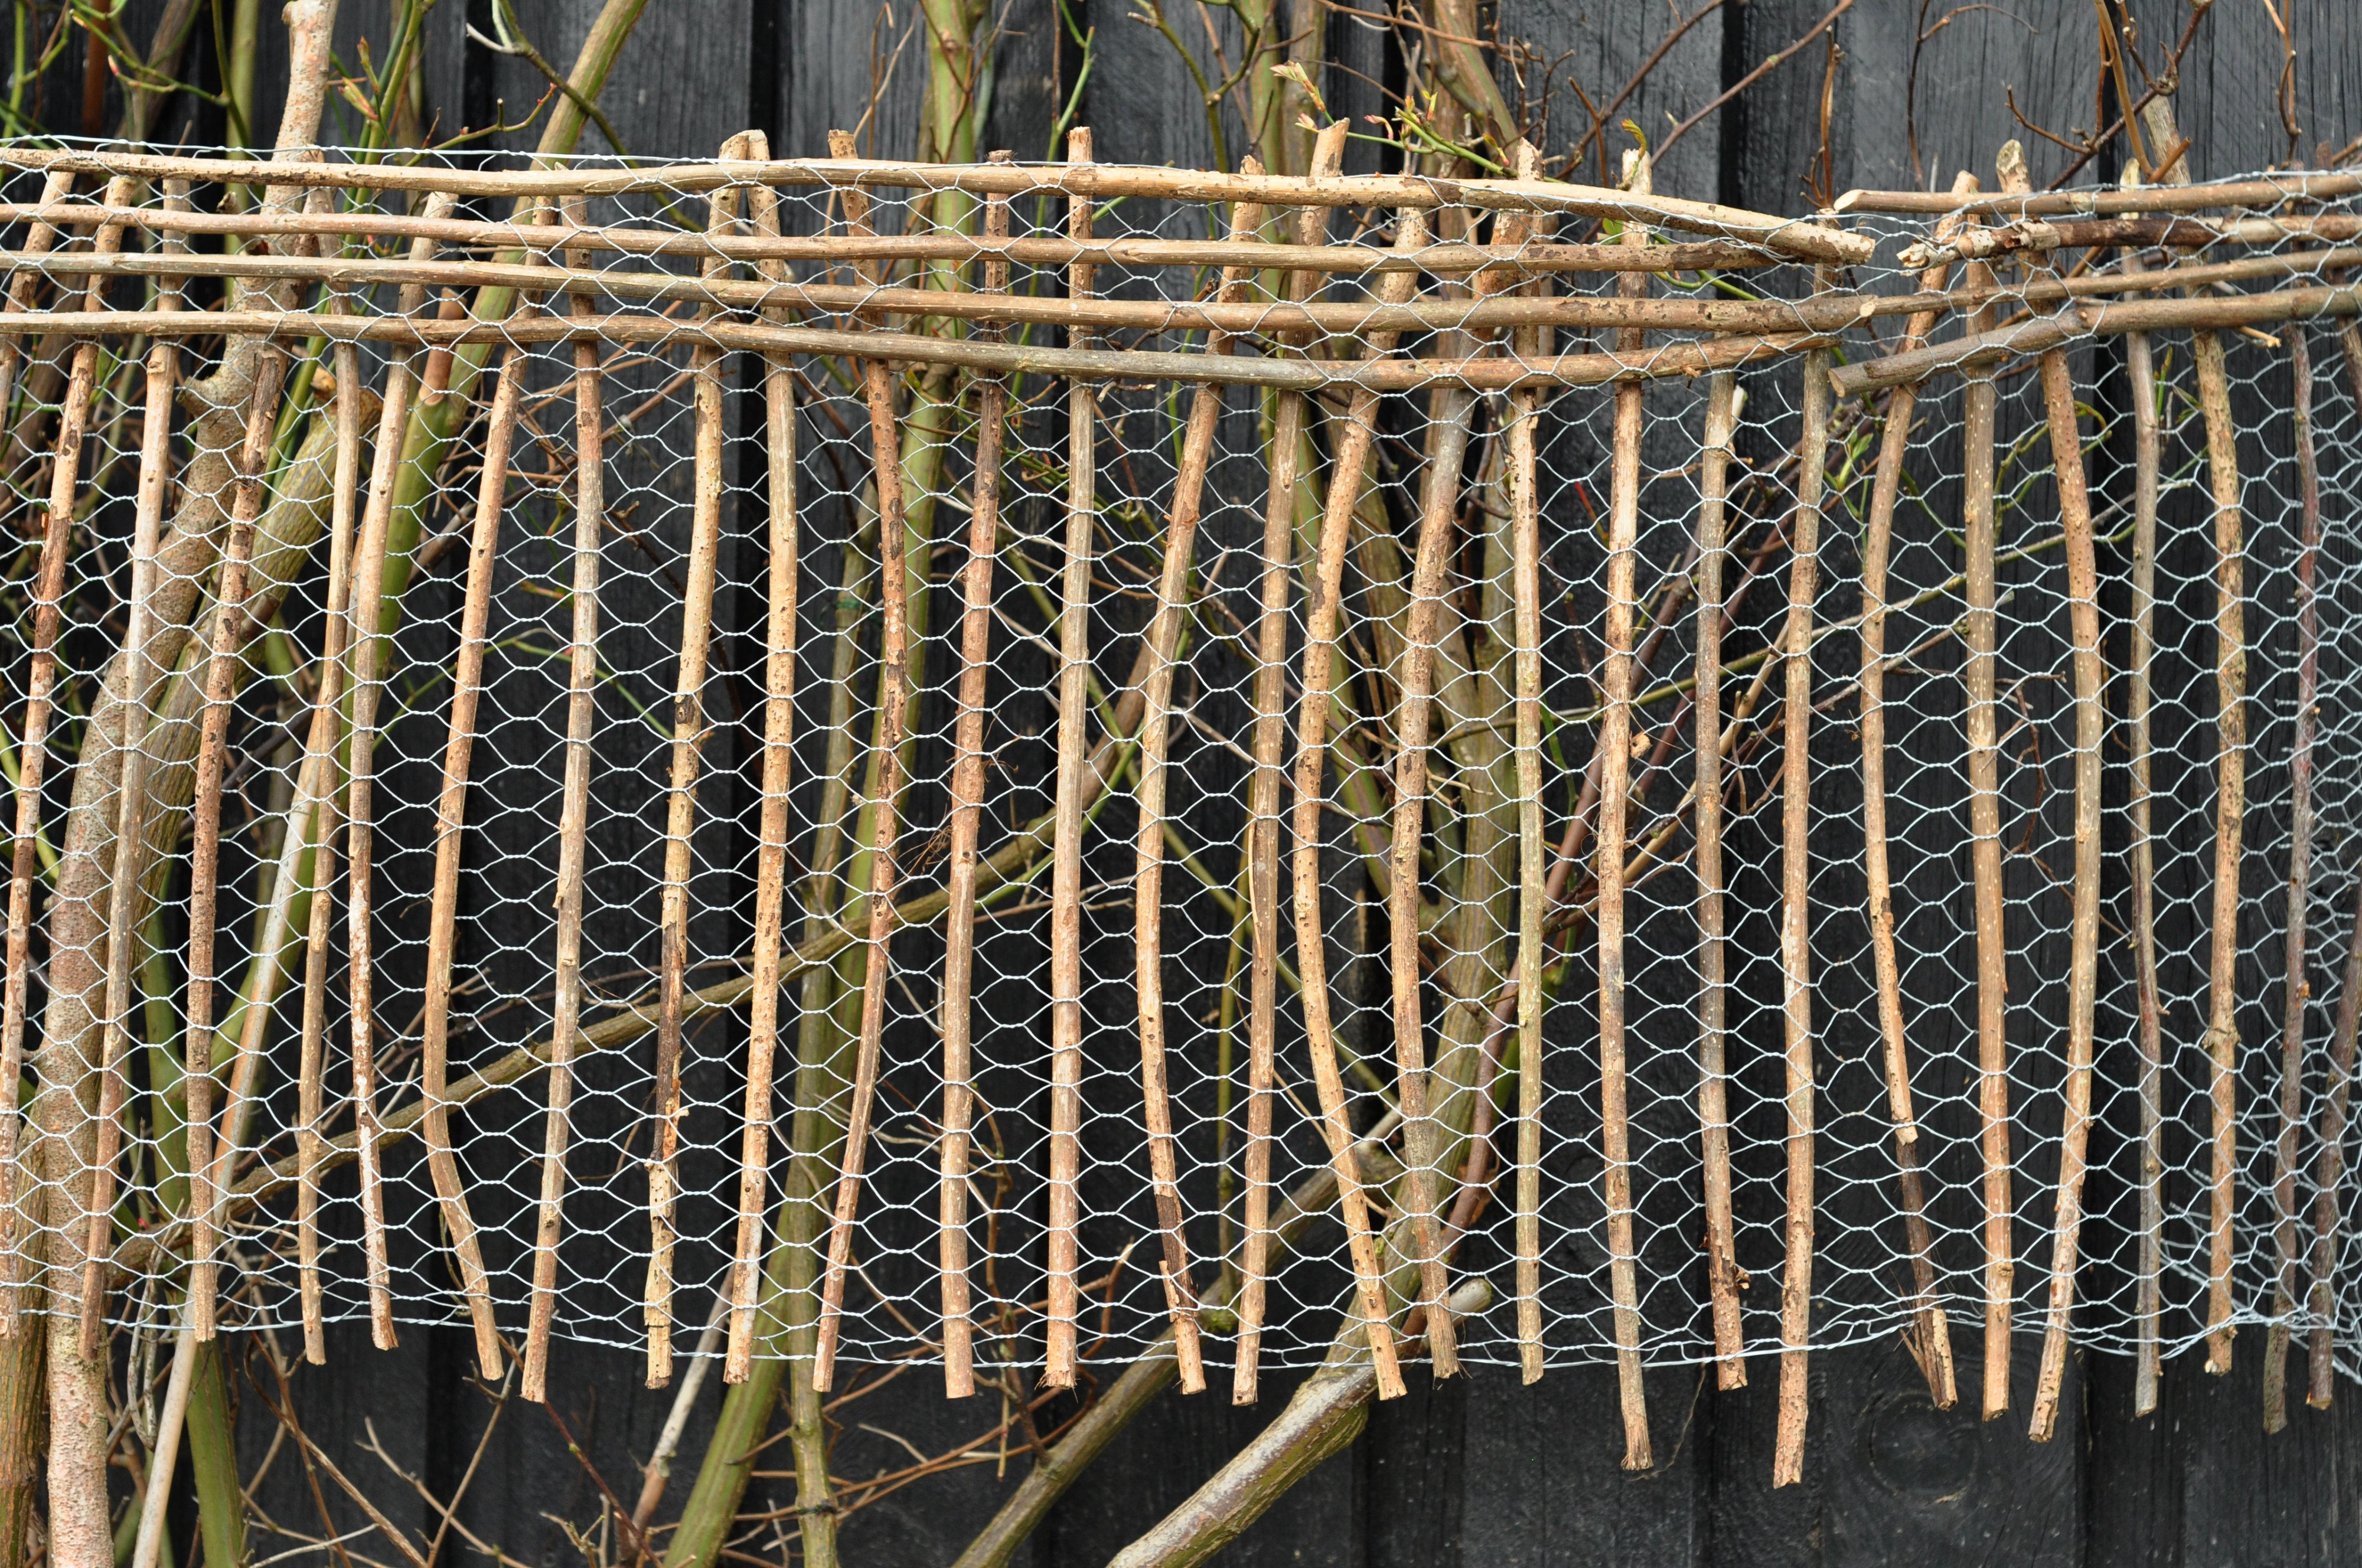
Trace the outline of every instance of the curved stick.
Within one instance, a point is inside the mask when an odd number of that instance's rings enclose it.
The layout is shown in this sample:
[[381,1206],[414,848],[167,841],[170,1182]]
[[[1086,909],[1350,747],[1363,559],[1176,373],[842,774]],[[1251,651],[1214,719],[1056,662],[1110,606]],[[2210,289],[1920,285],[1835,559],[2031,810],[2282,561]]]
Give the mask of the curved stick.
[[[381,590],[397,480],[412,401],[425,353],[398,356],[389,366],[373,454],[369,495],[354,555],[351,598],[352,682],[347,778],[348,1004],[355,1128],[366,1279],[374,1345],[382,1351],[395,1348],[399,1341],[393,1320],[377,1111],[372,899],[374,747],[383,681],[378,663],[384,649]],[[424,308],[425,290],[413,285],[397,298],[400,314],[411,315]],[[425,215],[440,218],[456,204],[456,198],[440,193],[428,197]],[[433,239],[414,240],[411,255],[422,261],[433,254]]]

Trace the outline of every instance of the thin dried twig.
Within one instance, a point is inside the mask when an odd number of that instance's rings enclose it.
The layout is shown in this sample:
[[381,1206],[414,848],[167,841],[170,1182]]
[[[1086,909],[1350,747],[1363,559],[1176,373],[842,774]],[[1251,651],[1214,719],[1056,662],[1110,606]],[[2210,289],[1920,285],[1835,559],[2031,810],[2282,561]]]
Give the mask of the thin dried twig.
[[[1829,352],[1816,348],[1805,356],[1802,452],[1791,535],[1792,568],[1784,640],[1783,920],[1781,940],[1784,981],[1787,1177],[1784,1266],[1782,1286],[1782,1363],[1773,1486],[1801,1482],[1809,1405],[1808,1358],[1814,1230],[1815,1121],[1809,911],[1810,660],[1830,407]],[[1825,270],[1816,282],[1827,287]]]
[[[1064,569],[1059,613],[1059,682],[1051,934],[1050,1162],[1047,1266],[1049,1291],[1043,1384],[1054,1388],[1072,1387],[1076,1380],[1076,1337],[1081,1045],[1083,1033],[1081,937],[1083,798],[1088,719],[1088,614],[1091,547],[1095,521],[1097,394],[1090,383],[1076,381],[1068,393],[1068,487]],[[1078,194],[1068,203],[1068,237],[1078,241],[1090,236],[1092,203]],[[1090,128],[1077,126],[1068,135],[1065,158],[1071,166],[1093,162]],[[1069,293],[1077,299],[1091,293],[1095,269],[1077,264],[1069,272]]]
[[[766,358],[764,379],[769,519],[765,727],[756,876],[756,907],[737,1228],[729,1298],[731,1306],[724,1383],[743,1383],[751,1374],[760,1278],[760,1257],[767,1202],[773,1073],[778,1035],[779,956],[784,930],[798,632],[799,510],[794,365],[785,355]],[[780,226],[778,194],[769,186],[756,185],[750,193],[751,216],[757,236],[776,236]],[[784,263],[761,263],[766,278],[784,271]]]
[[2319,615],[2316,584],[2322,541],[2321,494],[2312,423],[2312,365],[2307,329],[2299,325],[2288,333],[2292,438],[2298,467],[2301,523],[2296,580],[2298,677],[2290,766],[2290,838],[2284,955],[2284,1005],[2274,1190],[2277,1209],[2274,1320],[2268,1333],[2264,1370],[2264,1427],[2268,1433],[2287,1426],[2286,1373],[2293,1315],[2298,1306],[2298,1184],[2303,1121],[2304,1021],[2311,993],[2306,948],[2315,816],[2313,795],[2314,749],[2318,733]]
[[[381,407],[369,494],[354,558],[351,598],[352,682],[347,777],[348,999],[355,1128],[366,1276],[374,1345],[392,1349],[399,1342],[392,1317],[381,1172],[378,1148],[381,1126],[375,1104],[374,930],[371,895],[374,756],[377,712],[384,686],[379,660],[389,653],[382,632],[381,584],[407,424],[423,355],[398,356],[389,368]],[[415,315],[425,304],[424,288],[405,289],[397,303],[403,315]],[[447,215],[457,198],[445,193],[429,197],[425,210],[430,218]],[[412,257],[422,261],[433,254],[433,239],[415,239]]]
[[[596,717],[602,533],[604,525],[603,381],[599,344],[586,339],[574,351],[575,505],[566,761],[559,825],[551,1060],[547,1088],[527,1334],[520,1391],[530,1402],[546,1402],[548,1345],[557,1300],[557,1248],[562,1231],[565,1167],[581,1008],[580,944],[588,846],[592,734]],[[592,307],[578,299],[570,306],[579,315]]]
[[[2039,368],[2064,544],[2075,721],[2074,860],[2069,972],[2067,1069],[2044,1350],[2028,1425],[2033,1441],[2047,1441],[2054,1435],[2071,1324],[2088,1161],[2098,966],[2101,863],[2102,751],[2106,722],[2092,517],[2071,371],[2063,349],[2042,354]],[[2003,149],[1998,171],[2004,193],[2022,193],[2031,189],[2021,147],[2014,140]]]
[[[906,668],[909,655],[907,536],[899,429],[894,415],[894,384],[884,360],[865,359],[861,368],[870,427],[877,516],[881,636],[878,711],[874,756],[873,845],[866,905],[867,934],[855,1077],[846,1118],[843,1163],[833,1207],[817,1327],[811,1386],[822,1393],[831,1388],[853,1237],[878,1072],[890,955],[900,753],[907,715]],[[847,231],[866,233],[869,223],[866,195],[850,189],[841,193]],[[850,154],[850,133],[831,131],[831,151]]]
[[[694,480],[689,558],[675,690],[665,864],[660,914],[659,1022],[654,1088],[656,1147],[647,1165],[650,1246],[643,1294],[648,1387],[661,1386],[670,1379],[679,1137],[683,1110],[681,1086],[682,1011],[689,949],[690,898],[697,791],[707,725],[703,706],[721,540],[724,424],[721,353],[701,346],[690,355],[694,436]],[[735,222],[742,186],[723,186],[710,197],[706,226],[710,232],[726,229]],[[715,257],[702,264],[705,273],[720,275],[730,263]],[[724,157],[744,148],[743,138],[734,138],[723,146]]]
[[1695,705],[1694,856],[1699,934],[1699,1111],[1706,1218],[1705,1264],[1712,1311],[1718,1388],[1737,1388],[1747,1383],[1733,1214],[1727,1059],[1727,964],[1722,835],[1721,675],[1723,626],[1728,612],[1723,576],[1729,556],[1727,530],[1727,479],[1738,408],[1736,378],[1726,371],[1709,381],[1701,461],[1698,536]]

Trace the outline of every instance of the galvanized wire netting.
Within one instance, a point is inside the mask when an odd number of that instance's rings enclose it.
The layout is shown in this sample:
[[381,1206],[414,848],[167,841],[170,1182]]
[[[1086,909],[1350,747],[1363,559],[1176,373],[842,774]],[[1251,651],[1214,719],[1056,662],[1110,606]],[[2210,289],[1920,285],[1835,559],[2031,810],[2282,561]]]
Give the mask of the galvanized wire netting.
[[[686,338],[602,347],[606,509],[600,531],[592,785],[584,843],[582,973],[590,1034],[575,1069],[554,1331],[600,1343],[645,1342],[657,979],[684,610],[696,561],[697,381],[723,389],[710,666],[688,878],[676,1286],[668,1308],[685,1346],[714,1317],[736,1247],[771,587],[764,359]],[[374,753],[376,1111],[394,1318],[464,1321],[459,1275],[416,1126],[438,804],[494,372],[523,392],[493,558],[449,1023],[453,1140],[502,1332],[520,1339],[534,1285],[574,632],[576,359],[546,337],[417,357],[456,436],[414,506],[396,507],[383,597],[392,650]],[[881,658],[876,472],[861,364],[842,352],[791,353],[799,557],[786,927],[766,1249],[781,1312],[804,1323],[866,999],[883,1004],[882,1065],[852,1249],[841,1354],[856,1362],[938,1355],[942,901],[980,372],[919,363],[892,370],[911,577],[908,734],[892,936],[882,999],[864,997]],[[1516,1359],[1518,914],[1509,393],[1386,391],[1346,572],[1318,896],[1357,1131],[1380,1123],[1397,1088],[1386,889],[1400,645],[1417,529],[1446,420],[1466,419],[1441,606],[1420,937],[1427,1056],[1462,1128],[1441,1174],[1456,1275],[1487,1278],[1492,1302],[1461,1327],[1464,1354]],[[1198,1290],[1220,1293],[1242,1240],[1255,967],[1247,845],[1267,580],[1284,621],[1273,1181],[1283,1193],[1324,1161],[1290,916],[1295,740],[1308,577],[1345,394],[1315,396],[1284,572],[1268,578],[1271,433],[1284,395],[1234,385],[1208,467],[1172,723],[1161,927],[1172,1110]],[[2310,1260],[2321,1130],[2356,893],[2362,447],[2349,317],[2224,336],[2238,421],[2249,741],[2236,983],[2236,1322],[2273,1318],[2302,513],[2292,349],[2311,346],[2312,438],[2319,457],[2319,727],[2295,1209]],[[1053,840],[1069,473],[1069,381],[1021,368],[1009,403],[988,652],[969,1227],[978,1355],[1039,1362],[1050,1220]],[[328,615],[333,349],[293,338],[229,732],[221,865],[221,1083],[252,1086],[225,1132],[250,1190],[231,1211],[224,1324],[293,1323],[304,940],[315,827],[304,768]],[[1922,388],[1896,513],[1883,663],[1899,992],[1935,1260],[1964,1360],[1984,1319],[1987,1221],[1964,684],[1962,380]],[[1713,1352],[1700,1120],[1700,940],[1694,825],[1696,561],[1706,376],[1645,382],[1628,902],[1629,1121],[1639,1343],[1650,1361]],[[1087,1361],[1128,1360],[1164,1329],[1142,1106],[1133,902],[1142,639],[1195,388],[1163,366],[1097,383],[1096,507],[1090,526],[1090,775],[1081,837],[1080,1268]],[[1812,1344],[1856,1342],[1903,1327],[1915,1309],[1866,907],[1860,739],[1860,550],[1886,405],[1834,405],[1811,660],[1810,955],[1816,1124]],[[1541,792],[1552,862],[1540,1204],[1542,1342],[1551,1361],[1614,1355],[1598,1030],[1595,869],[1585,796],[1598,732],[1615,390],[1548,386],[1538,400],[1545,719]],[[1792,344],[1744,365],[1729,476],[1724,856],[1728,889],[1728,1136],[1745,1345],[1779,1346],[1789,1139],[1781,940],[1786,616],[1805,367]],[[2067,1078],[2075,731],[2059,509],[2038,379],[2014,358],[1998,377],[2000,838],[2006,895],[2008,1099],[2016,1324],[2037,1330],[2047,1286]],[[2162,1040],[2160,1337],[2169,1353],[2201,1337],[2215,1131],[2206,1048],[2217,819],[2215,515],[2188,334],[2160,330],[2152,845]],[[2121,335],[2080,339],[2070,353],[2094,500],[2108,713],[2098,1032],[2076,1334],[2125,1350],[2139,1334],[2143,1117],[2136,994],[2128,671],[2136,507],[2133,384]],[[58,644],[26,1101],[65,1047],[60,878],[113,854],[92,761],[113,743],[92,721],[127,633],[142,340],[102,337]],[[122,1020],[124,1146],[109,1319],[151,1331],[174,1319],[185,1277],[179,1121],[197,648],[144,740],[160,807],[135,1008]],[[617,285],[601,312],[757,320],[748,297],[697,289],[708,193],[592,196],[569,221],[690,241],[577,250]],[[69,338],[17,338],[29,350],[12,415],[11,747],[22,733],[32,587]],[[1893,260],[1927,226],[1875,218],[1876,260],[1832,272],[1763,251],[1753,264],[1648,275],[1652,297],[1802,299],[1919,285]],[[1345,1240],[1332,1222],[1279,1253],[1263,1354],[1278,1364],[1319,1359],[1349,1303]],[[318,1187],[324,1313],[366,1317],[362,1201],[352,1165],[332,1160]],[[342,856],[330,896],[324,1132],[351,1143]],[[78,1247],[73,1184],[28,1156],[14,1234],[20,1259]],[[788,260],[802,284],[977,287],[981,262]],[[1126,198],[1093,213],[1094,237],[1219,237],[1231,215],[1210,204]],[[1406,340],[1408,359],[1570,353],[1614,347],[1611,332],[1555,328],[1555,345],[1436,331]],[[1202,298],[1219,269],[1100,259],[1091,287],[1131,301]],[[877,189],[868,219],[886,236],[981,222],[980,203]],[[2331,1329],[2350,1369],[2362,1295],[2342,1266],[2322,1324],[2308,1261],[2285,1320]],[[394,277],[289,286],[292,308],[381,316],[398,307]],[[842,193],[776,187],[787,236],[844,235]],[[1205,354],[1197,327],[1109,326],[1096,347]],[[1239,346],[1264,359],[1360,359],[1352,331]],[[37,310],[72,308],[67,261],[19,261]],[[1039,195],[1010,204],[1012,232],[1056,237],[1067,204]],[[1067,296],[1063,266],[1019,259],[1008,287],[1031,300]],[[1396,214],[1347,207],[1331,239],[1389,244]],[[331,210],[401,214],[403,194],[337,191]],[[1468,271],[1421,271],[1416,298],[1465,298]],[[1837,355],[1891,348],[1900,319],[1844,335]],[[1614,293],[1617,274],[1546,275],[1555,295]],[[409,349],[364,343],[361,396]],[[200,384],[224,341],[187,338],[183,378]],[[791,300],[781,320],[891,327]],[[1319,279],[1318,299],[1365,298],[1376,276]],[[1498,217],[1448,207],[1430,215],[1446,238]],[[2336,282],[2300,259],[2256,288]],[[2318,253],[2305,237],[2197,254]],[[1207,1356],[1227,1363],[1229,1319],[1208,1316]],[[152,279],[117,279],[114,308],[138,308]],[[1067,328],[1010,328],[1021,346],[1068,343]],[[392,259],[395,234],[328,242]],[[156,232],[127,230],[125,251],[160,255]]]

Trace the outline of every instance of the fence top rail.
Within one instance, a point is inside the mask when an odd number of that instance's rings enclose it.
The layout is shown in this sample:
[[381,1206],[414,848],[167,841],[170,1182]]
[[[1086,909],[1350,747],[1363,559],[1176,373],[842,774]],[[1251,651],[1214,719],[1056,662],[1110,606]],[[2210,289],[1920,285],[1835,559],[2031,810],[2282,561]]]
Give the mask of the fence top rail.
[[1858,189],[1842,193],[1825,215],[1864,215],[2009,216],[2102,216],[2218,208],[2273,207],[2294,200],[2332,200],[2362,193],[2362,173],[2312,173],[2281,175],[2184,186],[2139,186],[2115,190],[2070,190],[2023,195],[1886,191]]
[[1756,244],[1781,255],[1850,265],[1870,259],[1876,240],[1813,222],[1705,203],[1552,181],[1466,180],[1400,175],[1306,177],[1220,172],[1115,164],[945,164],[872,160],[709,160],[647,167],[489,171],[410,165],[256,161],[83,149],[0,146],[0,168],[280,186],[421,191],[488,197],[542,198],[648,193],[695,193],[734,185],[815,186],[961,192],[987,195],[1063,195],[1102,201],[1123,197],[1210,203],[1258,202],[1266,205],[1394,208],[1470,207],[1572,215],[1665,227]]

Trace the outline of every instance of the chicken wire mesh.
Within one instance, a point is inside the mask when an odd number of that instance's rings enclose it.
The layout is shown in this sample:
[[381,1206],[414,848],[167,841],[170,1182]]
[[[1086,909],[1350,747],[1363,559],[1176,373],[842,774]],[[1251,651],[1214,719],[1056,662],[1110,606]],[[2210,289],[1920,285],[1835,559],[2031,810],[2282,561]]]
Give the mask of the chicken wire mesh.
[[[372,1310],[363,1184],[350,1161],[355,1117],[346,856],[326,884],[330,950],[308,979],[314,744],[331,606],[337,405],[360,408],[356,521],[394,366],[422,377],[383,573],[370,972],[386,1305],[403,1324],[465,1322],[463,1273],[419,1132],[432,927],[455,670],[467,642],[469,582],[482,585],[481,701],[464,793],[447,1041],[458,1195],[475,1229],[492,1320],[521,1343],[535,1288],[563,861],[579,853],[583,1034],[575,1047],[553,1331],[598,1344],[646,1343],[665,907],[686,900],[672,1282],[660,1313],[687,1349],[718,1320],[739,1243],[751,954],[758,944],[768,615],[791,579],[795,633],[778,1055],[761,1206],[768,1299],[794,1333],[807,1331],[819,1287],[866,1006],[875,1011],[875,1116],[854,1212],[839,1353],[853,1363],[939,1356],[944,889],[987,367],[899,362],[886,374],[904,513],[908,681],[891,897],[903,911],[874,970],[866,897],[872,886],[883,680],[877,476],[862,360],[837,346],[702,356],[690,323],[765,319],[876,331],[878,286],[976,290],[981,261],[791,254],[761,288],[697,236],[712,223],[708,189],[594,193],[565,211],[573,249],[447,239],[441,257],[595,272],[604,414],[588,791],[579,830],[566,821],[580,456],[576,347],[514,323],[478,349],[362,340],[359,388],[337,377],[335,341],[282,339],[290,350],[226,731],[213,1094],[241,1196],[225,1212],[222,1321],[290,1325],[302,1317],[295,1181],[307,1000],[319,1010],[323,1167],[314,1184],[326,1321]],[[1293,921],[1300,691],[1308,591],[1350,393],[1334,384],[1301,401],[1300,470],[1271,529],[1275,434],[1295,392],[1249,384],[1204,392],[1168,360],[1138,360],[1093,383],[1095,497],[1088,512],[1086,752],[1062,901],[1057,818],[1074,385],[1012,358],[989,582],[966,1186],[976,1353],[1037,1365],[1043,1354],[1054,1211],[1057,916],[1072,901],[1080,957],[1074,1271],[1087,1364],[1139,1355],[1167,1325],[1142,1096],[1135,887],[1143,634],[1154,612],[1191,408],[1219,397],[1200,521],[1187,560],[1156,911],[1176,1182],[1208,1357],[1231,1358],[1250,1183],[1259,909],[1276,1091],[1269,1179],[1330,1206]],[[1352,1124],[1385,1143],[1398,1093],[1390,889],[1403,733],[1398,710],[1420,521],[1440,494],[1436,663],[1415,951],[1454,1277],[1491,1281],[1461,1353],[1512,1363],[1518,1353],[1515,393],[1407,376],[1377,397],[1344,567],[1315,900]],[[2331,1333],[2348,1371],[2362,1301],[2342,1263],[2352,1180],[2319,1164],[2352,1029],[2334,1029],[2356,893],[2357,646],[2339,606],[2362,609],[2347,501],[2362,458],[2348,318],[2224,333],[2244,521],[2245,849],[2237,861],[2230,1293],[2235,1323]],[[2158,449],[2152,650],[2138,671],[2136,380],[2121,333],[2068,347],[2092,499],[2107,672],[2095,1064],[2074,1335],[2094,1348],[2130,1349],[2143,1334],[2144,1236],[2155,1235],[2166,1353],[2207,1328],[2217,1128],[2210,1068],[2220,759],[2216,512],[2191,337],[2149,337]],[[1696,603],[1711,331],[1653,327],[1639,406],[1625,1089],[1636,1347],[1652,1364],[1714,1354],[1702,1122]],[[1893,517],[1882,690],[1892,909],[1937,1297],[1971,1359],[1987,1310],[1992,1216],[1981,1080],[1976,841],[1965,645],[1964,380],[1919,386]],[[118,785],[146,338],[127,330],[97,344],[57,638],[56,713],[39,811],[29,985],[18,1276],[72,1311],[106,1017],[105,891]],[[1732,372],[1726,551],[1721,555],[1726,1099],[1739,1329],[1749,1354],[1778,1350],[1791,1128],[1783,829],[1789,631],[1810,344],[1772,340]],[[1619,1342],[1604,1192],[1596,754],[1618,393],[1564,362],[1532,400],[1540,513],[1541,803],[1551,878],[1538,1207],[1540,1347],[1553,1364],[1613,1358]],[[1890,404],[1848,397],[1830,409],[1816,578],[1809,593],[1809,988],[1814,1122],[1810,1343],[1833,1347],[1898,1331],[1916,1305],[1880,1018],[1863,841],[1861,550]],[[1997,801],[2006,952],[2007,1292],[2022,1332],[2039,1331],[2068,1114],[2076,734],[2070,607],[2040,377],[2018,357],[1990,371],[1997,400]],[[171,670],[142,740],[154,846],[116,1019],[121,1151],[108,1320],[149,1332],[179,1320],[189,1154],[182,1076],[193,758],[229,455],[245,413],[182,397],[153,615]],[[102,301],[66,259],[89,248],[95,215],[63,225],[51,259],[15,207],[14,309],[141,308],[160,270],[194,273],[197,308],[454,318],[486,297],[430,267],[299,278],[226,301],[206,268],[251,242],[221,185],[192,194],[224,222],[119,229],[133,271]],[[1932,226],[1858,217],[1875,259],[1848,270],[1724,244],[1689,271],[1525,271],[1555,298],[1807,301],[1921,286],[1894,259]],[[8,663],[13,783],[39,637],[33,586],[76,337],[18,331]],[[1260,1354],[1268,1365],[1318,1361],[1337,1333],[1352,1266],[1334,1224],[1289,1231],[1274,1261]],[[1059,303],[1084,292],[1050,250],[1018,248],[1007,342],[1195,356],[1219,368],[1192,319],[1057,326]],[[789,237],[973,231],[988,215],[970,198],[925,189],[762,186]],[[2145,1077],[2140,1017],[2133,687],[2145,673],[2159,1061]],[[1617,347],[1613,331],[1413,330],[1400,359],[1531,359]],[[1229,231],[1214,202],[1121,198],[1095,205],[1095,240],[1200,242]],[[1244,363],[1353,360],[1374,352],[1349,327],[1273,315],[1219,347]],[[1113,301],[1211,297],[1220,268],[1100,251],[1087,290]],[[2337,282],[2346,261],[2297,225],[2192,259],[2284,258],[2259,288]],[[2318,657],[2312,865],[2290,890],[2301,662]],[[496,538],[471,562],[497,373],[518,388]],[[415,214],[422,193],[338,189],[306,210],[349,223]],[[1020,240],[1056,241],[1073,216],[1062,196],[1024,194],[1004,209]],[[676,705],[690,609],[711,576],[709,669]],[[337,233],[326,258],[417,261],[415,232]],[[1434,241],[1518,241],[1499,215],[1443,203]],[[1464,300],[1473,278],[1441,250],[1407,275],[1427,304]],[[672,835],[678,723],[701,736],[685,841]],[[798,551],[774,576],[776,459],[793,480]],[[1345,205],[1330,240],[1393,243],[1398,214]],[[182,344],[182,380],[208,387],[235,348],[218,334]],[[1339,306],[1378,288],[1367,265],[1314,275],[1311,298]],[[1838,361],[1895,346],[1899,316],[1863,321],[1834,341]],[[792,457],[770,436],[766,364],[792,380]],[[2290,900],[2302,906],[2305,992],[2288,1009]],[[2284,1288],[2276,1234],[2286,1180],[2302,1260]],[[1266,310],[1294,285],[1275,267],[1235,285]],[[142,180],[109,193],[149,215],[182,204]],[[1402,1212],[1374,1149],[1363,1167],[1383,1222]],[[1273,834],[1273,880],[1258,889],[1248,849],[1259,819]],[[2039,266],[2000,261],[2004,317]],[[505,220],[506,199],[462,195],[450,216]],[[733,234],[751,236],[755,185],[731,187]],[[2315,1294],[2316,1200],[2337,1264]],[[2277,1167],[2294,1066],[2295,1172]],[[710,554],[697,548],[700,484],[715,485]],[[2339,203],[2293,202],[2250,215],[2342,215]],[[1560,242],[1639,231],[1560,219]],[[2300,444],[2318,461],[2317,550]],[[18,169],[5,193],[36,201],[43,176]],[[2318,647],[2303,640],[2304,590],[2317,595]],[[950,357],[984,329],[941,325]]]

